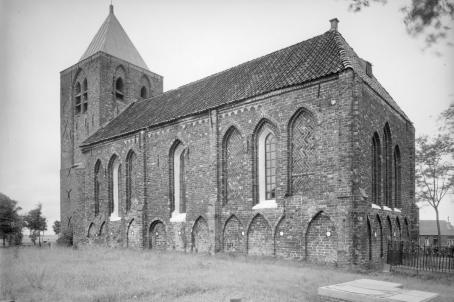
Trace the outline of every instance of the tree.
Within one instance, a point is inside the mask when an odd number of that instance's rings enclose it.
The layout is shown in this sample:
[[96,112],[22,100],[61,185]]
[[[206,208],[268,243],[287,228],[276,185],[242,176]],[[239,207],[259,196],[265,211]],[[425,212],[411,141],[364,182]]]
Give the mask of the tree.
[[[446,39],[451,28],[454,17],[454,0],[411,0],[409,4],[400,9],[404,16],[403,21],[406,27],[408,33],[412,36],[424,35],[426,44],[430,46],[442,39]],[[347,0],[352,3],[349,4],[350,9],[355,12],[361,11],[364,7],[369,7],[372,2],[386,4],[388,0]]]
[[420,137],[416,140],[416,172],[417,198],[420,202],[428,204],[433,208],[436,214],[438,241],[438,245],[440,248],[441,240],[440,234],[439,213],[438,209],[440,204],[448,192],[454,189],[454,175],[453,154],[454,147],[452,141],[447,134],[440,134],[432,139],[426,136]]
[[3,241],[3,245],[4,247],[7,240],[10,245],[15,244],[20,244],[22,237],[22,230],[23,224],[21,216],[17,213],[22,209],[17,206],[17,202],[11,199],[7,196],[1,193],[0,194],[0,235]]
[[441,117],[441,118],[443,122],[443,126],[440,130],[445,131],[451,136],[452,141],[454,138],[454,103],[451,103],[450,106],[446,110],[442,112]]
[[26,216],[25,215],[24,219],[26,226],[30,231],[30,237],[31,237],[34,244],[35,244],[35,240],[34,242],[33,240],[37,234],[37,236],[39,241],[39,245],[41,245],[41,232],[43,232],[47,229],[47,225],[46,218],[42,216],[42,205],[40,202],[36,207],[35,209],[30,210]]
[[52,227],[54,231],[54,232],[57,236],[59,234],[61,229],[61,225],[60,221],[56,220],[55,222],[54,220],[54,223]]

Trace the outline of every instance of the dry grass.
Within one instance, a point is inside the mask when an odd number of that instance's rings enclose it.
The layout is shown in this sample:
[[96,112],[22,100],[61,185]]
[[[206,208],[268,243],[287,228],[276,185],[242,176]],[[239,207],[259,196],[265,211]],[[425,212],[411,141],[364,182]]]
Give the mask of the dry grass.
[[61,248],[46,249],[30,248],[21,248],[17,254],[11,249],[0,249],[1,263],[1,274],[0,299],[14,299],[18,301],[179,301],[229,301],[233,298],[240,298],[245,301],[317,301],[316,293],[319,286],[348,281],[360,278],[371,278],[403,283],[406,288],[439,292],[442,296],[441,301],[453,301],[454,293],[454,278],[443,277],[435,280],[425,280],[397,275],[374,273],[372,275],[297,262],[246,257],[233,257],[226,255],[207,256],[176,253],[175,252],[161,253],[146,251],[94,248],[77,250]]

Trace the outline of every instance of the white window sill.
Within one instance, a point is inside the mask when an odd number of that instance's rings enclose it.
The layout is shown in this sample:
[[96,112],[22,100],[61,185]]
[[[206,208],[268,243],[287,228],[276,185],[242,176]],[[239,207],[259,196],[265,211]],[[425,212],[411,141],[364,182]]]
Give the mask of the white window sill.
[[381,207],[379,205],[372,203],[371,206],[373,209],[381,209]]
[[116,215],[112,214],[109,218],[110,221],[116,221],[121,220],[121,217],[120,217]]
[[383,210],[390,211],[392,211],[392,209],[386,206],[383,206]]
[[260,209],[277,208],[277,205],[276,200],[265,200],[261,201],[252,208],[254,210]]
[[172,212],[171,219],[170,217],[170,222],[182,222],[186,221],[186,213],[180,213]]
[[394,208],[394,212],[401,213],[401,209],[397,208]]

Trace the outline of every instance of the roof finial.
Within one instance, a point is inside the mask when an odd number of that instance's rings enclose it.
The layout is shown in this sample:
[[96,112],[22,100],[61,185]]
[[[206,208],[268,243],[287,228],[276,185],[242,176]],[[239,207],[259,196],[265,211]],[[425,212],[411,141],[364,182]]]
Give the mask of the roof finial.
[[111,1],[111,3],[109,7],[109,13],[112,14],[114,13],[114,8],[112,4],[112,0]]

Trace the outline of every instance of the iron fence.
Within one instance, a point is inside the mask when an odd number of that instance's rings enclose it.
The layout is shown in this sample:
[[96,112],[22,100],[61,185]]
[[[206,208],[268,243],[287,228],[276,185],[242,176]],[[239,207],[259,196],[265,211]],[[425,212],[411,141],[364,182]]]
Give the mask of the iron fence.
[[454,247],[443,247],[421,246],[418,244],[413,242],[399,241],[390,241],[388,244],[387,263],[393,266],[399,266],[423,271],[446,272],[454,273]]

